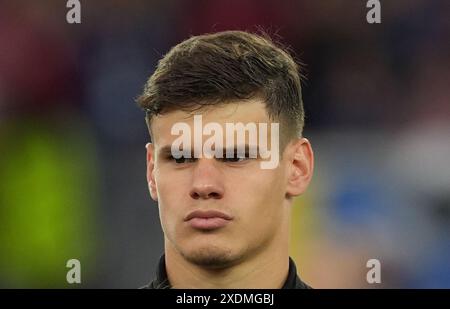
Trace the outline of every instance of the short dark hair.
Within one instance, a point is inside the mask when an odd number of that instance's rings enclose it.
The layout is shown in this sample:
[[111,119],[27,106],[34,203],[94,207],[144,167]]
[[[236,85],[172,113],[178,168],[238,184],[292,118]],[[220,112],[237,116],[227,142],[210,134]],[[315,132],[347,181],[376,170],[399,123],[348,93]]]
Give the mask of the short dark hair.
[[146,120],[150,131],[150,124],[153,116],[176,110],[192,111],[205,106],[223,104],[238,99],[248,99],[259,97],[263,99],[266,105],[266,110],[270,118],[280,120],[280,133],[289,139],[301,136],[304,124],[304,113],[301,90],[301,67],[285,49],[276,45],[267,34],[259,35],[241,31],[226,31],[217,33],[194,36],[173,47],[159,62],[156,69],[147,82],[143,92],[137,100],[139,106],[146,111]]

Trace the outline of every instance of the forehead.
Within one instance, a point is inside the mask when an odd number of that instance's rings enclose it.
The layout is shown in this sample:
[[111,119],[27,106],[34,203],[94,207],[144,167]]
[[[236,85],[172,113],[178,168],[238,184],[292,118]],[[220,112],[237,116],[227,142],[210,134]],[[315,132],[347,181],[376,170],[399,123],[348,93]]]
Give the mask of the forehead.
[[203,124],[214,122],[224,127],[226,123],[236,123],[240,122],[244,124],[250,123],[252,122],[256,124],[261,123],[265,123],[269,124],[271,121],[263,101],[259,99],[252,99],[250,100],[229,102],[225,104],[208,106],[204,108],[191,112],[178,110],[169,112],[162,115],[154,116],[151,122],[151,127],[153,142],[156,144],[169,142],[175,138],[171,133],[172,126],[178,122],[183,122],[194,128],[194,115],[201,115]]

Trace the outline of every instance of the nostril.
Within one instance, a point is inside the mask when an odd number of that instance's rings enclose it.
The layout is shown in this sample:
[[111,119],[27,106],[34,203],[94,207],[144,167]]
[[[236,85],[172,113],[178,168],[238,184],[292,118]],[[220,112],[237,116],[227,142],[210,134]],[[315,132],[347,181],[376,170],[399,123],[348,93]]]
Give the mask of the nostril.
[[204,192],[200,190],[193,190],[190,194],[191,198],[196,199],[220,199],[222,196],[223,195],[219,192],[211,191],[213,192]]
[[216,192],[212,192],[208,194],[208,197],[216,199],[219,199],[220,198],[220,194]]
[[197,192],[193,192],[190,194],[193,199],[199,199],[200,197],[200,196]]

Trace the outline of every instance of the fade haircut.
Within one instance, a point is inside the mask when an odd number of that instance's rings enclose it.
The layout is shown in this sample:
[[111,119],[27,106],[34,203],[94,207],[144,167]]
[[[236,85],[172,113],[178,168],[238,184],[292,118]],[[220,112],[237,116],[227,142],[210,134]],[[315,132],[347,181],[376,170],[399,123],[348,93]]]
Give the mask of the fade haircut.
[[216,33],[194,36],[173,47],[159,62],[154,72],[145,84],[144,90],[137,100],[138,105],[146,111],[146,121],[151,135],[151,121],[153,116],[176,110],[180,110],[192,112],[204,107],[223,104],[239,100],[246,100],[254,98],[261,98],[265,104],[266,110],[270,119],[280,121],[281,145],[294,138],[301,136],[304,124],[304,112],[301,89],[301,67],[286,50],[273,42],[267,34],[259,35],[242,31],[225,31]]

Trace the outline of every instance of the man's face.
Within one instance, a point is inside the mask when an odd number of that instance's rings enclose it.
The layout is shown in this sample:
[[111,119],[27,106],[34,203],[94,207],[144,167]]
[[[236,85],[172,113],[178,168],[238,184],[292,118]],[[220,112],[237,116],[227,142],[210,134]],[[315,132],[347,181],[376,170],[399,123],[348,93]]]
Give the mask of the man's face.
[[[230,265],[249,255],[254,254],[276,241],[287,241],[287,233],[289,221],[289,208],[286,202],[286,189],[288,181],[289,163],[281,155],[278,165],[272,169],[262,169],[260,165],[262,158],[238,160],[231,158],[209,158],[180,159],[176,160],[171,157],[170,148],[179,135],[171,135],[172,126],[178,122],[187,123],[192,131],[192,147],[194,147],[194,114],[201,114],[203,126],[208,123],[213,122],[220,124],[225,132],[225,123],[266,123],[268,128],[268,144],[271,144],[271,122],[262,101],[255,99],[249,101],[216,106],[193,113],[177,111],[154,117],[152,123],[153,144],[148,146],[148,179],[152,198],[158,201],[161,221],[166,243],[166,250],[175,250],[189,261],[199,265],[214,267]],[[209,136],[203,136],[203,142],[207,140]],[[247,135],[246,144],[251,144]],[[226,149],[225,135],[223,145]]]

